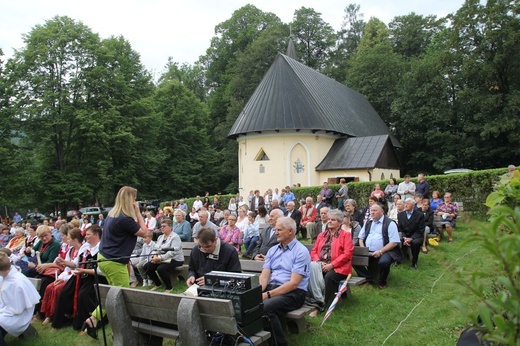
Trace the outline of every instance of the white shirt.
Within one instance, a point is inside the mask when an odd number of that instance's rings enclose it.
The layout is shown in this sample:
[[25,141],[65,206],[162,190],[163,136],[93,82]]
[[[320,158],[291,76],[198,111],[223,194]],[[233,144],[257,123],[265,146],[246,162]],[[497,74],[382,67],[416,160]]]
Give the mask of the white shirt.
[[193,208],[194,206],[197,211],[203,207],[203,202],[200,200],[195,200],[193,204]]
[[[377,222],[372,220],[372,224],[370,228],[370,232],[365,242],[365,246],[368,247],[370,252],[378,251],[384,247],[382,228],[383,221],[385,216],[382,216]],[[390,222],[388,229],[389,242],[400,243],[400,241],[397,226],[394,222]],[[365,239],[365,227],[367,223],[365,223],[362,229],[359,234],[359,239]]]
[[19,272],[12,266],[10,271],[5,278],[0,276],[0,325],[10,334],[16,337],[23,333],[29,327],[34,311],[34,307],[40,300],[40,295],[34,286],[27,277]]

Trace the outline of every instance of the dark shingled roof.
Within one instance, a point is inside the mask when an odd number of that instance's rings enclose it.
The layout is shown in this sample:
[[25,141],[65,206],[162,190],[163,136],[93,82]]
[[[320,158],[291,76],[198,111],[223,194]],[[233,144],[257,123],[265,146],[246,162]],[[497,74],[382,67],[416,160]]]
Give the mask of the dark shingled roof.
[[272,65],[238,117],[229,133],[228,138],[234,139],[240,135],[255,132],[283,130],[301,130],[324,131],[351,137],[362,137],[378,135],[390,135],[394,145],[400,147],[399,142],[391,135],[387,126],[363,95],[283,54],[279,53]]
[[356,169],[383,168],[392,168],[399,169],[400,167],[397,155],[388,135],[379,135],[381,136],[358,137],[345,138],[337,139],[321,163],[316,168],[317,171]]

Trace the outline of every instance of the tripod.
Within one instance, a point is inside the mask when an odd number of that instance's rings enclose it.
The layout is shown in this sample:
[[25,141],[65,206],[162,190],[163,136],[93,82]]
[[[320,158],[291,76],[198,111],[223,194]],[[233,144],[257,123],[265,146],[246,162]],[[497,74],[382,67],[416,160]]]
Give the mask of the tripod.
[[[142,257],[140,254],[135,254],[137,255],[124,256],[116,258],[112,258],[108,259],[104,258],[100,259],[90,259],[86,261],[79,262],[78,265],[87,264],[90,268],[94,270],[94,284],[96,295],[96,302],[101,316],[98,323],[101,323],[101,327],[103,335],[103,345],[107,346],[107,340],[106,336],[105,323],[103,323],[104,318],[103,314],[101,298],[99,284],[98,264],[102,262],[106,262],[111,261],[120,262],[128,260],[132,258]],[[160,255],[159,254],[172,250],[173,249],[158,249],[146,256]]]

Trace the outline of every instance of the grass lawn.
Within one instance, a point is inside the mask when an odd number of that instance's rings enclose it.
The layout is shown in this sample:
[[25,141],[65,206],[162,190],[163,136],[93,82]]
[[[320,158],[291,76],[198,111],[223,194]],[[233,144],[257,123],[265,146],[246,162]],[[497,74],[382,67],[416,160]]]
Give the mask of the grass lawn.
[[[467,239],[472,232],[470,224],[462,221],[457,224],[453,243],[442,242],[437,248],[430,247],[429,254],[421,254],[419,258],[419,270],[410,269],[410,262],[405,262],[397,267],[392,267],[388,282],[388,288],[383,290],[373,287],[352,287],[352,297],[339,303],[333,313],[324,326],[320,327],[323,315],[313,318],[308,318],[309,328],[307,332],[297,335],[287,334],[291,345],[442,345],[454,345],[462,328],[468,323],[463,313],[450,302],[454,300],[460,302],[471,311],[476,309],[478,302],[468,289],[458,283],[456,277],[457,273],[469,278],[471,272],[477,269],[481,271],[496,271],[496,263],[486,252],[475,243],[461,246],[462,240]],[[78,336],[76,332],[69,328],[52,332],[50,326],[35,325],[41,335],[36,339],[18,340],[7,335],[6,340],[9,345],[101,345],[87,336]],[[180,283],[174,287],[176,292],[182,292],[186,287]],[[173,341],[165,339],[165,345],[174,345]],[[108,328],[108,340],[111,345],[111,333]]]

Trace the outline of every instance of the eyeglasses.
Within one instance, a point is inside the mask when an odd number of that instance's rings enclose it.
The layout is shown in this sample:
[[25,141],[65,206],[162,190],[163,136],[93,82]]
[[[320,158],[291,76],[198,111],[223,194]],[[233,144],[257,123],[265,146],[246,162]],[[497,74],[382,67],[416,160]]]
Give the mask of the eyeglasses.
[[170,227],[167,225],[161,225],[161,228]]
[[329,221],[338,221],[338,219],[328,218]]
[[237,221],[237,219],[228,218],[228,221]]

